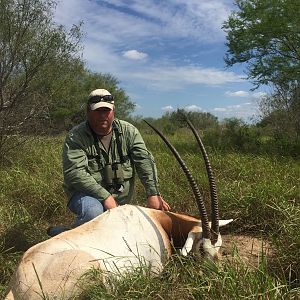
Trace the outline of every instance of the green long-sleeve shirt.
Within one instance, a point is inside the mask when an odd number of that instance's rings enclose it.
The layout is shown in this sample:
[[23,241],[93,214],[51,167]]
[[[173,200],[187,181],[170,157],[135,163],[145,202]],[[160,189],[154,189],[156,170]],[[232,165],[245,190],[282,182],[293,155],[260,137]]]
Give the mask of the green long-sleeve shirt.
[[[69,199],[75,192],[83,192],[102,201],[110,195],[109,188],[105,182],[104,169],[107,164],[120,160],[116,139],[116,134],[113,130],[111,144],[108,152],[103,146],[101,142],[97,141],[100,151],[100,156],[98,155],[93,134],[87,122],[83,122],[72,129],[66,137],[63,152],[63,162],[64,188]],[[145,189],[147,196],[160,194],[159,190],[156,165],[152,155],[147,149],[142,137],[137,128],[125,121],[115,119],[114,121],[119,131],[120,140],[122,148],[122,153],[124,157],[128,158],[122,165],[124,180],[124,192],[112,194],[119,204],[129,203],[133,198],[135,171],[136,171]]]

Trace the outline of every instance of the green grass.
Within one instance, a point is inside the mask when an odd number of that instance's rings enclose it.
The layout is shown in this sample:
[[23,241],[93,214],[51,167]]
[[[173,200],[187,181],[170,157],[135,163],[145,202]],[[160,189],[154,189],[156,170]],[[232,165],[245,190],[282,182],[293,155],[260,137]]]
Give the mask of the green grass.
[[[234,218],[234,222],[230,227],[231,233],[246,234],[266,238],[271,242],[276,253],[276,259],[271,263],[263,260],[257,268],[250,268],[235,255],[232,262],[223,262],[219,267],[194,257],[183,258],[176,255],[168,262],[162,274],[157,277],[146,276],[139,269],[131,275],[121,279],[112,290],[106,290],[97,279],[100,275],[95,271],[88,274],[90,281],[84,293],[86,299],[296,299],[300,297],[299,286],[300,254],[300,161],[291,158],[249,155],[232,152],[219,152],[208,148],[218,187],[220,214],[221,219]],[[66,200],[62,187],[61,152],[63,137],[42,138],[31,138],[24,148],[15,151],[12,165],[2,166],[0,172],[0,297],[2,298],[10,277],[22,253],[32,245],[47,239],[46,228],[54,224],[69,224],[74,218],[66,208]],[[159,173],[161,190],[164,198],[171,204],[172,210],[198,215],[192,193],[187,181],[174,158],[155,134],[144,134],[144,139],[156,159]],[[194,175],[208,205],[209,193],[208,183],[203,161],[192,136],[188,136],[184,133],[177,133],[169,138],[181,154]],[[145,205],[144,193],[141,184],[137,182],[135,203]]]
[[101,282],[101,273],[95,270],[88,273],[82,281],[85,289],[82,295],[85,299],[229,299],[297,299],[297,289],[288,289],[288,284],[274,276],[270,276],[266,271],[267,263],[264,259],[256,269],[250,269],[237,255],[229,261],[216,264],[194,256],[184,257],[175,254],[166,265],[164,270],[158,277],[150,276],[147,271],[139,269],[129,275],[111,281],[109,285],[111,289],[107,289]]

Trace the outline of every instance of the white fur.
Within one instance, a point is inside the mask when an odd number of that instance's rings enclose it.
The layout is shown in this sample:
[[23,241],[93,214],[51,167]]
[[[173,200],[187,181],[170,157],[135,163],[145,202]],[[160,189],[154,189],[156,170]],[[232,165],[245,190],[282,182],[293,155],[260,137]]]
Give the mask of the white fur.
[[[202,245],[204,252],[208,254],[209,256],[214,257],[219,250],[222,244],[222,239],[220,234],[218,235],[218,239],[214,246],[212,245],[210,240],[208,239],[202,239],[202,231],[198,232],[191,231],[188,235],[186,242],[182,249],[181,248],[180,252],[183,256],[187,256],[193,249],[193,252],[198,252],[200,248],[201,244]],[[233,222],[233,219],[230,219],[226,220],[219,220],[219,226],[222,227],[227,225],[232,222]]]
[[[191,251],[197,250],[201,241],[201,233],[200,220],[184,215],[164,212],[132,205],[125,205],[113,209],[80,226],[36,245],[25,252],[12,278],[6,300],[15,299],[30,300],[41,299],[44,294],[53,300],[55,297],[67,299],[75,297],[78,292],[77,281],[86,271],[93,267],[101,270],[106,274],[117,274],[129,272],[138,266],[149,266],[153,274],[157,274],[161,271],[167,258],[172,254],[172,248],[169,229],[173,227],[172,218],[176,219],[185,230],[193,230],[187,234],[187,239],[181,251],[184,256]],[[209,249],[209,241],[204,241],[203,246]],[[188,226],[193,222],[193,228]],[[228,219],[224,224],[230,223]],[[178,232],[178,236],[182,233]]]

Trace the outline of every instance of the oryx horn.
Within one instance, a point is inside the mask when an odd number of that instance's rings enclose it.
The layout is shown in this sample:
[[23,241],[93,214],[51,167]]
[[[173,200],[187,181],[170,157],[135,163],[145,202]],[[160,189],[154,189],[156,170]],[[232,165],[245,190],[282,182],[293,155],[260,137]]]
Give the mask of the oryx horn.
[[202,195],[201,194],[199,187],[197,185],[195,180],[190,171],[181,157],[175,148],[160,131],[150,124],[145,120],[144,120],[162,139],[169,148],[177,160],[185,174],[191,187],[198,207],[202,224],[203,236],[204,238],[209,239],[210,239],[210,230],[209,225],[208,218]]
[[215,180],[210,162],[206,150],[198,133],[194,126],[184,113],[181,114],[184,116],[185,120],[192,131],[196,139],[201,151],[205,164],[209,182],[211,199],[211,223],[212,221],[211,229],[212,237],[211,235],[212,245],[213,243],[214,245],[218,238],[219,230],[219,220],[218,201],[217,190]]

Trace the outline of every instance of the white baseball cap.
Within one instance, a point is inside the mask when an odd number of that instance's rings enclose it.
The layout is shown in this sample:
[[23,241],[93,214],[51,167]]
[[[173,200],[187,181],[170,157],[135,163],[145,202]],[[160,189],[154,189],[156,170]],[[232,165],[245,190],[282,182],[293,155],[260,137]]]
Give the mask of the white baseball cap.
[[97,89],[93,91],[92,91],[89,96],[88,101],[91,110],[95,110],[101,107],[106,107],[111,109],[112,111],[114,108],[114,99],[112,95],[105,89]]

